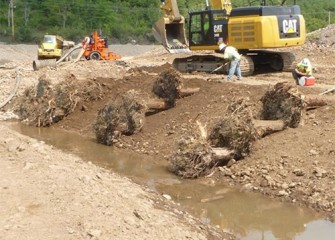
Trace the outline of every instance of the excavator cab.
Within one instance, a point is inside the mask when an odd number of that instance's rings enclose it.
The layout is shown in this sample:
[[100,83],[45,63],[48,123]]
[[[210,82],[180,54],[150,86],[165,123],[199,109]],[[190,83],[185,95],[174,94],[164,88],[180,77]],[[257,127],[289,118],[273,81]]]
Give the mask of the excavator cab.
[[189,15],[190,19],[189,24],[189,28],[190,50],[217,50],[219,42],[227,42],[228,30],[228,24],[227,15],[224,11],[220,10],[204,10],[206,11],[191,12]]

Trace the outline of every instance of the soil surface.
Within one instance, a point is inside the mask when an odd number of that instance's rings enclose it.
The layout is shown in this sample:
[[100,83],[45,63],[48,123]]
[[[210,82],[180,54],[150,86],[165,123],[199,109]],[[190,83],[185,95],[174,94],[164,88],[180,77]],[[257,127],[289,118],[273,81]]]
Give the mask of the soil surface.
[[[1,173],[1,206],[6,206],[1,212],[1,234],[9,239],[19,239],[21,235],[37,239],[46,235],[61,239],[77,239],[81,237],[103,239],[149,239],[214,239],[231,238],[228,234],[203,225],[193,218],[176,209],[176,207],[128,180],[58,151],[42,143],[17,134],[2,124],[1,129],[1,168],[9,170]],[[308,206],[327,215],[331,219],[335,219],[334,188],[335,174],[332,170],[335,166],[335,121],[334,92],[321,95],[330,103],[324,106],[307,108],[298,128],[288,128],[259,139],[253,143],[250,154],[238,161],[233,161],[229,165],[216,167],[211,177],[213,181],[229,183],[247,191],[253,191],[296,204]],[[77,132],[88,137],[95,138],[94,126],[99,110],[131,89],[141,93],[146,98],[157,99],[152,90],[154,83],[163,71],[169,69],[175,55],[167,53],[161,46],[140,46],[134,45],[112,46],[113,50],[125,57],[120,61],[80,61],[75,64],[63,63],[55,69],[49,68],[33,71],[31,64],[36,55],[36,46],[18,45],[0,45],[0,81],[1,87],[0,104],[8,97],[15,87],[15,79],[20,81],[16,98],[4,107],[0,113],[1,120],[11,120],[17,117],[16,113],[26,96],[28,87],[36,87],[40,78],[47,79],[51,87],[63,81],[74,81],[84,86],[99,85],[99,98],[83,98],[77,102],[70,113],[50,127]],[[142,129],[134,135],[122,135],[112,146],[152,156],[159,161],[167,162],[178,149],[178,141],[190,132],[198,132],[197,121],[208,130],[227,113],[227,106],[240,98],[247,99],[251,106],[258,107],[262,96],[278,82],[294,83],[290,72],[273,72],[244,77],[242,81],[226,82],[223,75],[196,73],[180,74],[184,88],[200,88],[199,92],[177,100],[172,108],[147,114]],[[289,48],[299,60],[307,56],[312,62],[316,84],[312,86],[295,86],[299,93],[308,96],[317,95],[335,87],[335,68],[333,43],[326,42],[330,30],[314,32],[313,40],[300,47]],[[50,155],[60,156],[51,161]]]

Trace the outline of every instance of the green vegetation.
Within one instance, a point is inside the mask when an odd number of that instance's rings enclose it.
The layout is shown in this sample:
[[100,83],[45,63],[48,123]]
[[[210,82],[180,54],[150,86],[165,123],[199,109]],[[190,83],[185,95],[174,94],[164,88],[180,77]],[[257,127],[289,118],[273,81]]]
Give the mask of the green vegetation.
[[[90,34],[94,29],[101,30],[103,35],[108,37],[114,42],[127,43],[134,39],[140,43],[146,43],[155,42],[151,29],[153,23],[161,16],[161,12],[159,8],[160,0],[60,0],[56,1],[52,0],[13,0],[14,24],[14,29],[12,27],[10,14],[10,0],[0,0],[0,41],[13,41],[12,36],[12,31],[14,30],[14,37],[16,42],[37,42],[45,33],[61,35],[70,40],[81,41],[85,35]],[[306,21],[307,33],[328,25],[335,23],[335,0],[297,0],[297,3],[301,8]],[[205,8],[205,0],[179,0],[178,2],[181,13],[186,17],[189,11],[201,10]],[[252,6],[260,4],[261,0],[232,0],[233,7],[244,6]],[[279,5],[281,0],[267,0],[267,5]],[[293,4],[294,0],[287,0],[285,4],[289,5]]]

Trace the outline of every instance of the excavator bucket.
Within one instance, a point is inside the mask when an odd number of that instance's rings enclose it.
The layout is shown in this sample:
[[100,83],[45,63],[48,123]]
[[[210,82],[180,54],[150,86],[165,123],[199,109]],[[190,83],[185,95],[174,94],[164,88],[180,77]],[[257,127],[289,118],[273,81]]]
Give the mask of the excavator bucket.
[[168,17],[163,17],[156,22],[153,27],[153,33],[156,40],[162,43],[163,46],[171,53],[190,52],[187,41],[185,33],[185,23],[184,18],[177,22],[171,22]]

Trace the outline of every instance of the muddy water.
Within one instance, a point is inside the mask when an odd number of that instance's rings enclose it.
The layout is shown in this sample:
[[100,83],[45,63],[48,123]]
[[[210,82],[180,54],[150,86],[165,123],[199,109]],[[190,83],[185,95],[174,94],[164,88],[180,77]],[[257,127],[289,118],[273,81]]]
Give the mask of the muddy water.
[[262,239],[269,240],[325,240],[332,239],[335,235],[335,224],[324,220],[323,217],[308,209],[295,206],[275,200],[266,198],[258,194],[241,192],[236,189],[213,183],[210,179],[192,180],[181,180],[166,171],[165,167],[160,164],[154,159],[148,159],[134,154],[122,153],[111,147],[97,144],[91,139],[87,139],[77,135],[46,128],[31,128],[24,125],[13,125],[13,128],[21,133],[45,142],[65,151],[75,154],[86,160],[130,178],[136,182],[147,186],[158,193],[170,195],[175,202],[179,203],[186,209],[198,217],[204,222],[213,224],[237,234],[242,240],[258,240]]

